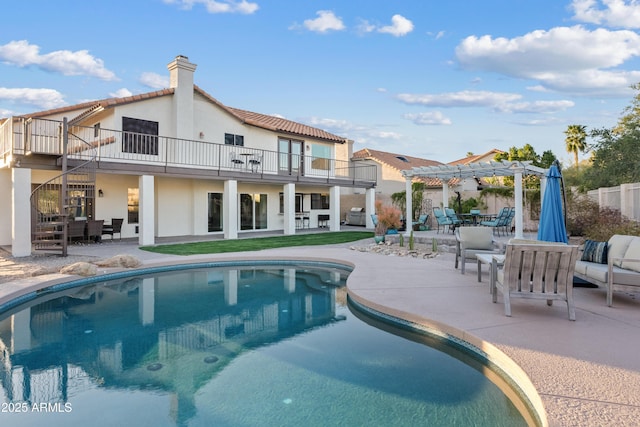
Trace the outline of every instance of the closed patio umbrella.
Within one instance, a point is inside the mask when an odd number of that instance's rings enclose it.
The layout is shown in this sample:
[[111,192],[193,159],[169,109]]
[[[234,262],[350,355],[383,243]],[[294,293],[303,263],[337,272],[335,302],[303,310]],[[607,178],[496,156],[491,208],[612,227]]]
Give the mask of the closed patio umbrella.
[[561,193],[561,187],[562,175],[557,165],[557,161],[551,165],[546,176],[547,180],[542,205],[539,224],[538,236],[538,240],[568,243],[566,227],[563,211],[563,197]]

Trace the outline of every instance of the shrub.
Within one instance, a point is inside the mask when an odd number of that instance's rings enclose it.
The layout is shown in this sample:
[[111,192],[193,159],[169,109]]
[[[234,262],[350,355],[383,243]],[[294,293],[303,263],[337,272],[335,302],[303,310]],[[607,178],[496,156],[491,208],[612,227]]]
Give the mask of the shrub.
[[599,204],[585,195],[569,193],[567,195],[567,230],[570,235],[575,236],[584,236],[587,229],[598,223],[599,209]]
[[376,211],[377,219],[378,223],[375,228],[376,235],[385,235],[388,229],[396,229],[400,228],[402,224],[401,217],[401,213],[399,209],[393,206],[388,205],[384,205],[381,201],[376,201]]
[[640,223],[629,219],[623,216],[619,210],[606,207],[600,209],[598,203],[584,195],[577,195],[569,194],[567,201],[567,230],[571,236],[583,236],[588,239],[600,241],[607,241],[613,234],[636,235],[640,235]]

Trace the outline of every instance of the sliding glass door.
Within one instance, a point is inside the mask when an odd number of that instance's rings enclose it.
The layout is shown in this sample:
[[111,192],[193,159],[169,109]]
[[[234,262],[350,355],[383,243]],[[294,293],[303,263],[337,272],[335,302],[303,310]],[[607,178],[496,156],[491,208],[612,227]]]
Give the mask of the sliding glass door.
[[279,140],[279,173],[287,175],[304,175],[303,160],[304,155],[303,150],[303,142],[299,141],[281,138]]
[[267,229],[267,194],[250,194],[242,193],[240,196],[240,230],[252,230]]

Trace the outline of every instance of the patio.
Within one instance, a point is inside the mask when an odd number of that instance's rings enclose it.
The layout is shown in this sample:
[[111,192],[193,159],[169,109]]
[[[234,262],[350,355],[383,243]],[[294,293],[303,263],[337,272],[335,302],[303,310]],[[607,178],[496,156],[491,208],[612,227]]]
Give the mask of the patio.
[[[352,246],[369,244],[364,241],[333,246],[277,249],[248,253],[178,257],[141,251],[136,242],[123,240],[96,245],[70,247],[70,256],[90,255],[100,259],[117,254],[130,254],[141,260],[146,266],[207,260],[272,258],[319,258],[351,263],[356,266],[347,283],[352,297],[381,311],[423,324],[435,326],[446,332],[473,343],[488,353],[497,349],[520,367],[539,395],[551,426],[639,425],[640,412],[640,304],[635,295],[621,293],[616,296],[614,307],[606,307],[604,289],[579,288],[575,289],[576,322],[567,321],[565,306],[556,303],[550,308],[538,301],[517,300],[513,305],[513,318],[505,317],[501,301],[493,305],[487,288],[488,272],[483,270],[483,282],[479,284],[473,267],[464,275],[453,268],[453,253],[448,252],[427,260],[408,257],[386,256],[352,250]],[[46,279],[64,280],[60,275],[29,278],[0,285],[0,303],[13,292],[46,286]],[[436,235],[435,230],[415,233],[429,241],[434,237],[442,239],[441,246],[454,236]]]

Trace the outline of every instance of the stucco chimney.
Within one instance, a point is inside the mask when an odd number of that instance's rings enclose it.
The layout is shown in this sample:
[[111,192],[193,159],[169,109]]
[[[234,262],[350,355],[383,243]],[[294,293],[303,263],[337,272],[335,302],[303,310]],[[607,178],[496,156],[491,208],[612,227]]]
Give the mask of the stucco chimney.
[[175,135],[177,138],[190,139],[195,139],[194,132],[194,73],[197,65],[189,62],[188,56],[178,55],[167,67],[170,73],[170,88],[174,88],[174,97]]

